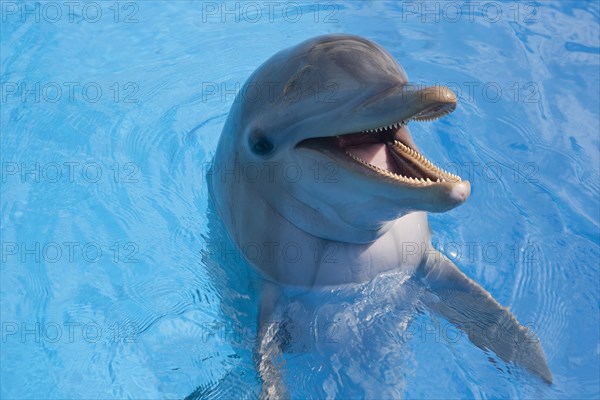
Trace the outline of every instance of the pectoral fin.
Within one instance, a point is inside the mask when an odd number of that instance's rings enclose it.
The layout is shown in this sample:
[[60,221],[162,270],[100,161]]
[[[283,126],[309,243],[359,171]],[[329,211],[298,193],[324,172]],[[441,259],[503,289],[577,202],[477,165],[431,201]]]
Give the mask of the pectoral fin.
[[521,325],[510,311],[501,305],[484,289],[459,270],[457,266],[439,252],[430,256],[423,267],[421,277],[429,288],[435,295],[424,301],[432,310],[445,318],[459,329],[467,333],[471,342],[482,349],[490,349],[506,362],[522,366],[548,383],[552,383],[552,374],[548,367],[544,353],[539,340],[533,331]]

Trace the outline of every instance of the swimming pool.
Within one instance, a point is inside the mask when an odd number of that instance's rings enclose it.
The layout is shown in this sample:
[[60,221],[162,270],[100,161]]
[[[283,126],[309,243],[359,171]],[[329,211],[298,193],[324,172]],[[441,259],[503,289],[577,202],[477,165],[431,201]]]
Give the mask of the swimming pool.
[[[426,312],[414,316],[409,329],[378,332],[391,338],[390,357],[371,365],[366,351],[351,365],[325,365],[307,355],[287,359],[287,379],[296,397],[363,397],[378,389],[360,386],[369,374],[380,377],[394,395],[409,398],[599,398],[599,277],[599,166],[599,6],[592,2],[300,2],[286,4],[282,2],[19,2],[3,1],[2,6],[1,75],[2,250],[1,276],[1,398],[182,398],[190,394],[255,396],[259,383],[251,357],[260,279],[234,252],[208,202],[206,176],[224,121],[237,91],[255,68],[277,51],[322,33],[349,32],[376,41],[400,61],[414,83],[450,85],[461,99],[457,111],[438,122],[411,126],[412,134],[424,154],[472,182],[472,197],[455,211],[430,216],[435,244],[539,335],[555,380],[551,387],[516,368],[510,368],[443,327],[444,322]],[[382,306],[377,294],[398,284],[386,279],[362,291],[369,296],[359,299],[369,316],[402,319]],[[357,300],[330,292],[311,301],[352,304]]]

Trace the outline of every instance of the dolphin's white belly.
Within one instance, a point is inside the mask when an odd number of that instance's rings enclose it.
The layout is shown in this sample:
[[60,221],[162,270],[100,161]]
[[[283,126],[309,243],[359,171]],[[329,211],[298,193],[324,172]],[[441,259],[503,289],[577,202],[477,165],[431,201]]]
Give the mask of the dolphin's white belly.
[[[255,212],[249,221],[240,216],[237,229],[241,234],[236,240],[249,261],[277,281],[285,284],[315,287],[367,282],[383,272],[397,270],[411,272],[420,264],[430,247],[431,234],[428,226],[426,213],[422,212],[411,213],[393,222],[388,231],[372,243],[360,244],[338,242],[317,238],[299,229],[270,209],[264,209],[262,214],[255,207]],[[270,221],[259,230],[256,225],[257,221]]]
[[315,285],[336,285],[348,283],[357,283],[369,281],[384,272],[398,270],[411,274],[419,265],[425,252],[429,249],[430,241],[430,235],[425,213],[413,213],[395,221],[394,225],[388,232],[372,243],[363,245],[335,243],[329,245],[330,250],[328,259],[322,259],[318,265],[315,280]]

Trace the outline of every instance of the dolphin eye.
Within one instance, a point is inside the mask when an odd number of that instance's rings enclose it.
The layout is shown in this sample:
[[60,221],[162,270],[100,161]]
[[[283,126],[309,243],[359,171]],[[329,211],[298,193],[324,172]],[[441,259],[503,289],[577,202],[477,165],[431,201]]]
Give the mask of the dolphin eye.
[[255,154],[262,155],[266,155],[272,151],[274,147],[273,143],[268,140],[265,138],[260,138],[253,144],[252,149],[252,150]]

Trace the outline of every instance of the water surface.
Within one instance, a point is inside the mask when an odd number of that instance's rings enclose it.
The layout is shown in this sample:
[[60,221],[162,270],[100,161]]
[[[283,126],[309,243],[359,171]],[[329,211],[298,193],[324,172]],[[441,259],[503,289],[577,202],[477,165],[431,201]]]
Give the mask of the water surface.
[[[2,188],[1,205],[2,262],[0,283],[2,332],[1,394],[3,398],[182,398],[200,388],[211,388],[213,397],[220,393],[219,382],[230,382],[229,390],[251,397],[259,388],[251,354],[257,305],[258,277],[232,251],[209,204],[205,176],[229,109],[240,86],[256,67],[277,51],[319,34],[338,32],[358,34],[381,44],[402,63],[413,82],[450,85],[460,97],[459,109],[443,120],[410,126],[416,143],[427,156],[472,182],[472,196],[466,204],[448,213],[430,216],[435,244],[539,335],[555,380],[550,387],[519,369],[496,362],[466,340],[455,340],[435,327],[445,323],[425,312],[412,315],[412,338],[404,337],[402,327],[392,331],[370,325],[375,338],[395,334],[397,346],[374,368],[366,350],[352,366],[312,359],[310,354],[291,359],[287,368],[288,380],[297,396],[349,398],[374,394],[360,387],[366,370],[384,378],[395,398],[599,398],[599,165],[599,6],[594,2],[484,3],[470,8],[461,2],[346,2],[275,4],[174,1],[80,3],[71,10],[62,3],[1,3],[1,133]],[[319,304],[349,304],[345,312],[362,322],[374,318],[401,321],[405,314],[382,306],[381,289],[399,284],[389,281],[363,288],[370,296],[331,294],[315,298]],[[328,308],[323,318],[333,318],[342,308]]]

